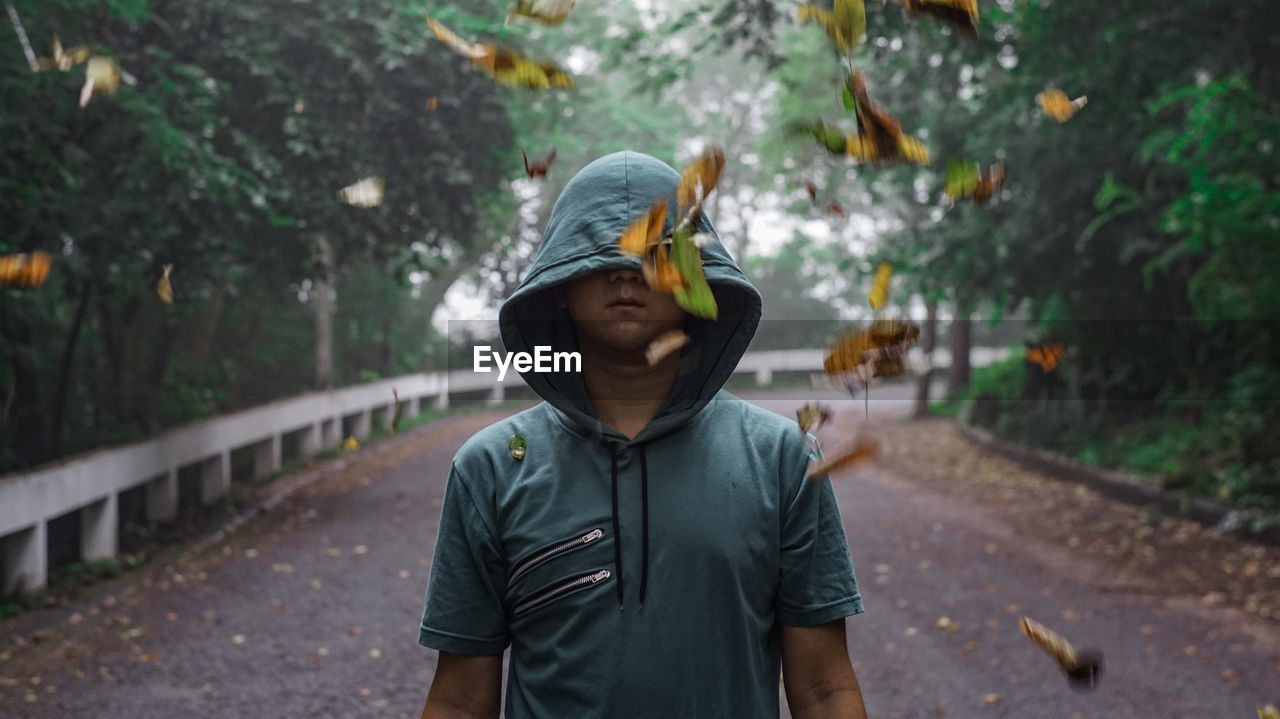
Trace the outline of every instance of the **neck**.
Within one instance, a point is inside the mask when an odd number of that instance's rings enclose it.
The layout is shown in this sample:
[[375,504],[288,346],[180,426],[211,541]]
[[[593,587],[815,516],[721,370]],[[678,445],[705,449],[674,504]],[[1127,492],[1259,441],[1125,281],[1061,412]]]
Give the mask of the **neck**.
[[582,374],[586,392],[593,403],[601,423],[618,431],[629,439],[634,438],[652,419],[670,394],[678,371],[679,352],[669,355],[656,365],[651,367],[642,357],[617,358],[583,349],[582,354]]

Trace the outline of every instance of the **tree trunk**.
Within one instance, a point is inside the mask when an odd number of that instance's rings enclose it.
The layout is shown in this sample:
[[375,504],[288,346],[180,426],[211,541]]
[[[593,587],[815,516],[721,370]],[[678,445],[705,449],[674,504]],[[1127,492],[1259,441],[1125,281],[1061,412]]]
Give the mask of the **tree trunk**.
[[971,326],[967,309],[963,310],[957,309],[956,315],[953,319],[950,329],[950,339],[951,361],[947,376],[947,397],[954,398],[968,386],[971,372],[970,358],[971,340]]
[[63,452],[63,433],[67,400],[70,390],[72,369],[74,364],[74,357],[91,293],[92,279],[86,278],[82,287],[65,344],[60,365],[51,425],[50,452],[53,457],[61,456]]
[[316,330],[314,351],[315,389],[326,390],[333,388],[333,324],[334,306],[332,294],[336,291],[333,277],[334,259],[332,246],[323,235],[318,235],[316,239],[318,254],[318,270],[313,283],[313,304]]
[[224,278],[219,284],[214,293],[188,325],[184,335],[183,346],[189,348],[186,354],[186,363],[190,372],[189,377],[190,381],[201,383],[203,370],[208,360],[226,298],[229,293],[230,283]]
[[925,360],[925,371],[921,373],[917,381],[917,388],[913,418],[922,419],[929,415],[928,406],[932,372],[931,359],[936,346],[937,332],[937,302],[930,301],[926,303],[927,314],[923,331],[922,349]]

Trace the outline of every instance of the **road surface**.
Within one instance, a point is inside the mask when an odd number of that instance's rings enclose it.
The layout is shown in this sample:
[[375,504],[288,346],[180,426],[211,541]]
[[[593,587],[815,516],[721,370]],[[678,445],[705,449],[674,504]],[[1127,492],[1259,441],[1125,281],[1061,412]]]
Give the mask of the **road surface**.
[[[446,419],[313,469],[317,479],[267,514],[178,561],[139,572],[113,598],[47,630],[37,643],[0,645],[0,716],[129,719],[153,717],[283,718],[418,716],[435,664],[435,653],[416,644],[416,633],[450,457],[469,435],[501,415],[490,413]],[[1133,577],[1133,567],[1114,567],[1045,538],[1028,521],[1009,522],[999,507],[966,498],[878,461],[834,480],[867,613],[847,620],[849,647],[872,719],[912,717],[1243,719],[1255,716],[1254,704],[1280,701],[1280,656],[1276,622],[1238,622],[1227,612],[1155,593],[1142,581],[1109,582],[1108,577]],[[1051,661],[1021,637],[1015,621],[1023,613],[1061,630],[1078,645],[1102,647],[1108,665],[1096,692],[1073,692]],[[887,423],[910,406],[905,386],[875,395],[867,419],[861,401],[841,404],[836,433]],[[753,401],[791,417],[801,401],[824,393],[807,390],[774,390]],[[911,452],[929,453],[928,433],[912,438]]]

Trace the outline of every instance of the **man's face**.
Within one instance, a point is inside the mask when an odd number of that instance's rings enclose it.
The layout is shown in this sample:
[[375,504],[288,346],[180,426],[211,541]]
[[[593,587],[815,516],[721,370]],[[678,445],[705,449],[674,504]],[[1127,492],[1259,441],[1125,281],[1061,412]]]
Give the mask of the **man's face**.
[[642,353],[652,341],[665,332],[683,328],[685,315],[672,296],[649,288],[639,271],[630,269],[601,271],[566,283],[563,297],[578,334],[579,344],[588,351],[594,349],[622,353]]

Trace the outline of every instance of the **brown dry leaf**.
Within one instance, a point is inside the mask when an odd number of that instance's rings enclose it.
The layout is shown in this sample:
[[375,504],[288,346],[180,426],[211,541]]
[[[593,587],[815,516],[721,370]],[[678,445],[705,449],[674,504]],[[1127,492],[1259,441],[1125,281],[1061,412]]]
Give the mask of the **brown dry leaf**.
[[401,579],[409,579],[411,575],[408,570],[400,570],[397,575]]
[[960,623],[955,622],[948,617],[942,615],[935,623],[935,627],[944,629],[949,632],[953,632],[958,631],[961,627]]
[[654,366],[665,357],[685,346],[691,339],[681,330],[671,330],[661,335],[650,343],[645,352],[646,361],[650,366]]
[[576,89],[576,85],[569,74],[553,63],[545,61],[536,61],[513,49],[493,44],[470,43],[440,23],[429,17],[425,20],[436,36],[450,48],[471,60],[473,65],[482,69],[501,85],[545,90],[551,88]]
[[1073,100],[1069,100],[1067,95],[1060,89],[1050,88],[1038,94],[1037,99],[1045,113],[1060,123],[1064,123],[1087,104],[1087,96],[1082,96]]
[[360,626],[352,626],[349,630],[349,634],[356,635],[360,634],[362,630]]
[[725,162],[724,152],[718,146],[711,146],[683,168],[676,192],[678,206],[677,215],[683,215],[685,211],[703,199],[714,189]]
[[164,264],[162,268],[162,276],[156,286],[156,292],[161,302],[167,305],[173,305],[173,294],[170,280],[170,276],[173,266],[172,264]]
[[977,24],[979,16],[976,0],[903,0],[904,4],[910,13],[930,16],[954,27],[967,37],[971,39],[978,39]]
[[507,24],[530,22],[534,22],[549,26],[555,26],[561,24],[575,5],[577,0],[516,0],[516,6],[508,14],[506,20]]
[[1239,677],[1238,673],[1233,669],[1226,669],[1222,671],[1221,676],[1222,681],[1229,683],[1233,683],[1237,681]]
[[806,479],[814,480],[868,461],[875,457],[876,445],[870,441],[860,440],[841,450],[834,453],[828,457],[824,457],[812,465],[806,475]]
[[380,657],[381,653],[379,649],[374,648],[369,651],[369,656],[375,659]]
[[336,547],[330,547],[325,550],[326,554],[331,557],[340,557],[342,553],[341,549]]
[[931,165],[928,153],[920,141],[904,134],[898,120],[883,107],[870,98],[861,71],[846,76],[846,87],[856,103],[855,114],[858,130],[857,135],[847,138],[846,154],[856,159],[873,162],[891,162],[903,160],[926,166]]
[[369,696],[372,694],[372,690],[368,688],[360,688],[358,693],[362,696]]
[[802,433],[815,433],[824,424],[830,420],[832,415],[830,409],[824,405],[816,403],[806,403],[797,410],[797,421]]
[[654,247],[658,245],[662,236],[667,214],[667,198],[656,198],[646,214],[636,219],[619,238],[619,250],[625,254],[644,256]]
[[148,652],[139,656],[139,660],[142,662],[152,662],[156,660],[156,654],[152,652]]

